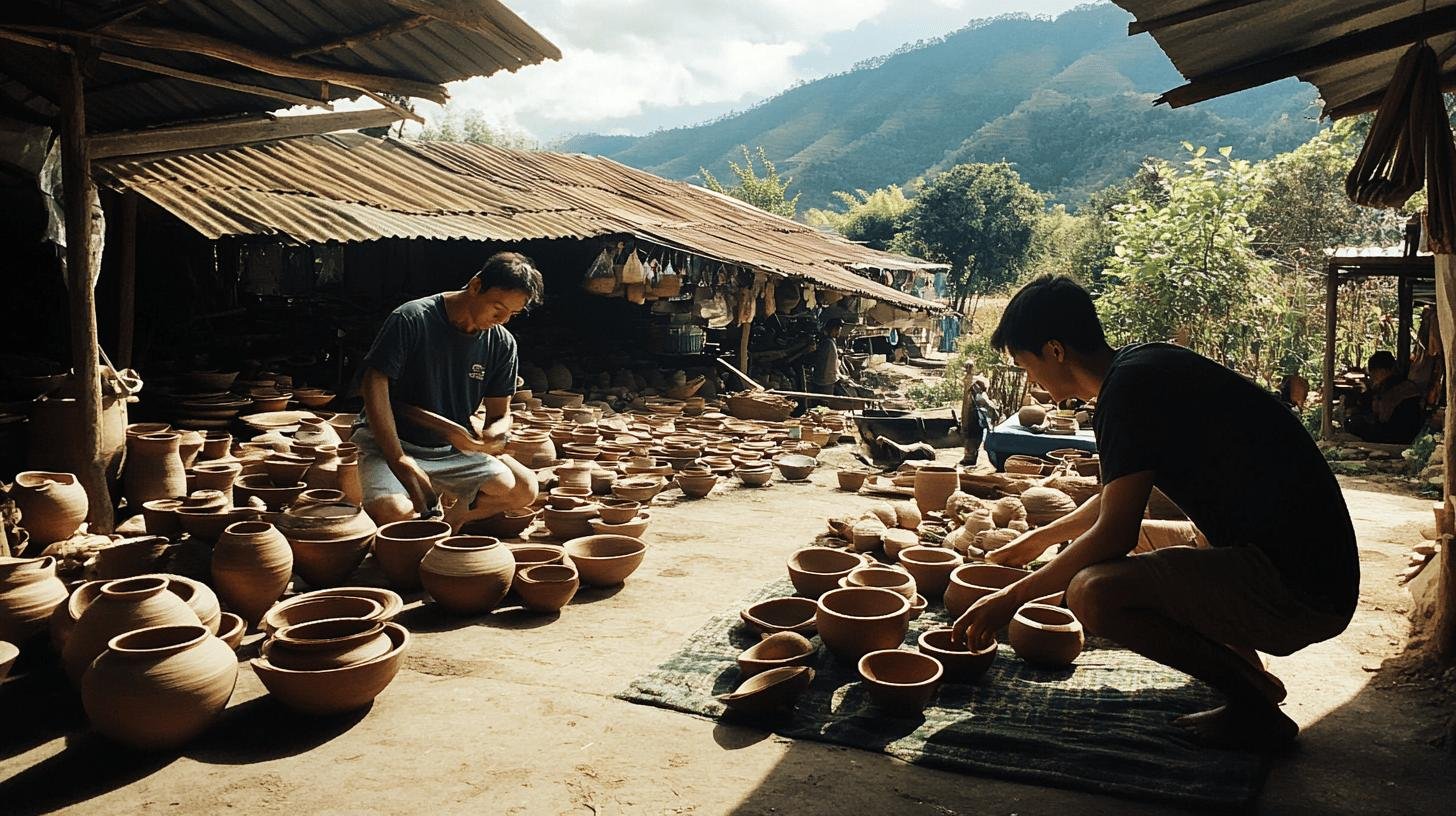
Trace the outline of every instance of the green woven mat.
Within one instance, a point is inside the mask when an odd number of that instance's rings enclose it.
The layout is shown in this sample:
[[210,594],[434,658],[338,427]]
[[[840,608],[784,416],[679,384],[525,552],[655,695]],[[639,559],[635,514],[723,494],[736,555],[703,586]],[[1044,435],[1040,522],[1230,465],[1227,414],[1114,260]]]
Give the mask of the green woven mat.
[[[792,717],[764,724],[783,736],[836,743],[885,753],[908,762],[957,771],[1136,798],[1219,805],[1242,805],[1256,794],[1264,777],[1264,757],[1257,753],[1210,749],[1193,743],[1170,719],[1219,704],[1217,696],[1202,683],[1095,638],[1070,671],[1051,671],[1029,668],[1003,643],[992,668],[978,685],[944,683],[921,719],[894,718],[872,707],[853,665],[839,663],[824,649],[820,649],[814,683],[799,700]],[[716,718],[725,712],[714,696],[732,691],[740,680],[734,659],[758,637],[740,623],[737,610],[760,600],[793,594],[792,585],[782,581],[770,584],[731,610],[716,616],[690,638],[681,651],[618,695],[621,699]],[[934,606],[912,624],[905,642],[912,647],[920,631],[948,625],[945,610]]]

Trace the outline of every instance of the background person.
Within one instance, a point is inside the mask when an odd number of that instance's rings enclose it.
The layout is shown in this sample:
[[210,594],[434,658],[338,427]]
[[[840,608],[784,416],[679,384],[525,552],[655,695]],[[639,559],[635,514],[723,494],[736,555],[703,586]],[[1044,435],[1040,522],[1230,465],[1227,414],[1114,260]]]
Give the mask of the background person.
[[1421,402],[1423,391],[1399,372],[1394,355],[1390,351],[1380,350],[1371,355],[1367,364],[1368,390],[1358,412],[1347,420],[1345,429],[1367,442],[1408,444],[1412,442],[1419,431],[1423,420]]

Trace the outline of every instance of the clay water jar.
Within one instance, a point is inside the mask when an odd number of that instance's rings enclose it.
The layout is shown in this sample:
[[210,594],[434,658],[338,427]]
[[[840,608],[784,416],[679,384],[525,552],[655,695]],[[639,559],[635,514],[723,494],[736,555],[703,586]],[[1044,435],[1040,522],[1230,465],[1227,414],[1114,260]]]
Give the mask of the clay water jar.
[[516,569],[515,558],[510,549],[492,536],[452,536],[436,542],[419,563],[418,572],[423,587],[441,607],[456,615],[475,615],[487,613],[499,605],[510,589]]
[[933,465],[919,467],[914,476],[914,499],[921,512],[940,511],[944,510],[948,497],[959,488],[959,472],[957,467]]
[[1013,618],[1008,628],[1011,647],[1026,663],[1040,668],[1061,669],[1070,666],[1081,653],[1085,644],[1085,636],[1082,625],[1071,611],[1061,607],[1035,602],[1023,605]]
[[591,534],[590,519],[597,516],[599,507],[592,503],[584,503],[570,509],[557,509],[549,506],[543,509],[542,516],[548,531],[556,538],[571,539]]
[[972,648],[967,644],[953,644],[951,637],[952,630],[948,628],[925,630],[920,634],[917,643],[920,652],[938,660],[944,668],[944,680],[952,682],[974,683],[981,679],[994,662],[1000,644],[993,639],[987,644]]
[[842,580],[846,586],[877,587],[891,590],[903,596],[908,600],[913,601],[917,593],[915,579],[906,571],[885,566],[867,565],[853,570]]
[[250,498],[257,497],[272,511],[279,511],[290,505],[309,486],[302,481],[289,484],[275,484],[267,474],[254,474],[239,478],[234,484],[233,489],[235,500],[239,505],[246,504]]
[[537,564],[518,571],[513,587],[526,609],[547,614],[558,612],[572,600],[580,585],[579,573],[574,566],[565,564]]
[[935,694],[944,673],[941,663],[933,657],[916,652],[893,648],[869,652],[858,660],[858,670],[870,697],[878,706],[895,715],[910,717],[919,715]]
[[850,492],[858,492],[870,474],[868,472],[859,470],[840,470],[836,473],[840,489]]
[[167,538],[154,535],[121,540],[97,550],[94,563],[94,574],[97,579],[114,580],[156,572],[161,562],[166,559],[170,544]]
[[616,535],[589,535],[567,541],[565,545],[566,555],[577,569],[582,583],[593,587],[609,587],[623,583],[641,564],[645,556],[647,546],[638,538]]
[[680,490],[687,496],[691,498],[702,498],[708,495],[716,485],[719,477],[711,472],[693,473],[685,469],[677,475],[675,481]]
[[818,634],[826,646],[841,660],[856,660],[868,652],[897,648],[902,642],[907,630],[911,600],[893,591],[876,587],[850,587],[830,590],[819,597],[816,618]]
[[70,538],[85,521],[89,508],[89,501],[84,488],[74,474],[43,471],[26,471],[17,474],[10,494],[21,513],[20,525],[28,531],[34,544],[44,545]]
[[181,496],[187,493],[186,474],[179,447],[180,437],[176,432],[164,431],[133,436],[128,438],[127,451],[122,475],[123,493],[130,506],[140,506],[148,500]]
[[387,622],[382,625],[391,645],[390,650],[380,657],[337,669],[307,671],[291,670],[276,666],[265,657],[256,658],[251,663],[255,673],[272,696],[289,708],[301,713],[319,716],[343,713],[365,707],[392,682],[398,671],[410,640],[408,631],[397,623]]
[[107,582],[100,586],[98,595],[81,613],[67,636],[62,654],[65,670],[72,683],[79,686],[86,670],[113,637],[137,629],[156,626],[201,625],[199,618],[183,600],[168,590],[168,579],[160,576],[144,576]]
[[185,744],[206,730],[226,708],[236,684],[238,665],[231,648],[204,627],[196,623],[145,627],[113,636],[81,679],[81,698],[90,722],[98,732],[120,743],[141,750],[170,750]]
[[914,578],[918,593],[935,602],[940,602],[945,594],[953,571],[963,564],[961,556],[953,550],[937,547],[916,546],[899,550],[898,559],[901,566]]
[[640,502],[621,499],[605,499],[599,503],[598,512],[601,520],[609,524],[620,524],[632,521],[637,515],[642,506]]
[[248,623],[240,616],[231,612],[223,612],[220,617],[218,630],[216,637],[223,641],[231,649],[235,651],[239,647],[249,628]]
[[250,624],[257,623],[283,593],[291,579],[294,557],[286,538],[271,523],[260,521],[243,521],[228,526],[219,537],[214,549],[211,566],[212,583],[220,599],[232,610]]
[[787,568],[791,582],[799,595],[816,599],[832,589],[838,588],[839,581],[847,576],[853,570],[865,565],[865,560],[860,556],[850,552],[822,547],[809,547],[796,550],[787,561]]
[[817,466],[817,459],[799,454],[788,454],[774,459],[773,463],[777,466],[781,474],[786,481],[794,482],[806,480]]
[[385,607],[376,599],[353,595],[332,595],[307,598],[297,597],[275,605],[264,616],[261,628],[269,634],[288,626],[334,618],[357,618],[367,620],[385,620]]
[[416,519],[393,522],[381,526],[377,529],[373,544],[374,556],[391,587],[403,590],[415,590],[421,587],[419,566],[426,553],[437,543],[449,537],[452,533],[451,525],[441,520]]
[[611,490],[613,495],[620,499],[642,502],[649,502],[666,484],[664,479],[658,476],[650,477],[636,477],[619,480],[613,484]]
[[22,645],[46,630],[48,621],[54,612],[67,599],[68,593],[65,585],[56,575],[56,558],[49,556],[37,558],[0,557],[0,640]]
[[781,631],[766,636],[758,643],[739,654],[737,662],[741,677],[745,679],[772,669],[795,666],[811,666],[817,654],[817,648],[805,635],[792,631]]
[[384,624],[378,621],[353,618],[334,618],[287,626],[277,630],[263,646],[261,654],[274,666],[297,671],[320,671],[343,668],[380,657],[388,652],[392,645],[384,630]]
[[740,611],[740,618],[748,626],[761,634],[772,634],[780,632],[795,632],[805,635],[812,635],[815,631],[815,619],[818,605],[814,599],[791,596],[765,600]]
[[814,670],[806,666],[786,666],[767,670],[749,677],[732,693],[720,695],[717,699],[729,709],[743,715],[757,717],[778,714],[787,711],[802,692],[810,686],[815,676]]
[[943,598],[945,608],[952,618],[957,618],[980,598],[1004,588],[1029,575],[1030,571],[992,564],[964,564],[952,571]]
[[230,455],[233,438],[231,434],[225,431],[215,430],[211,430],[203,432],[203,443],[199,458],[205,461],[225,458]]

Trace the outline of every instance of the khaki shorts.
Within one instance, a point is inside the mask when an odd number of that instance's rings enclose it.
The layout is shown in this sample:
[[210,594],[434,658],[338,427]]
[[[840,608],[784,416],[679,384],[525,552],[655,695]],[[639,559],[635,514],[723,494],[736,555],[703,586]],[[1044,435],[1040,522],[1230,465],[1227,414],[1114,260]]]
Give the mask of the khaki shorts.
[[1340,615],[1313,608],[1295,596],[1265,554],[1255,546],[1201,548],[1175,546],[1129,556],[1129,562],[1144,572],[1149,585],[1155,588],[1163,610],[1170,618],[1220,643],[1282,656],[1337,635],[1348,626],[1351,615]]

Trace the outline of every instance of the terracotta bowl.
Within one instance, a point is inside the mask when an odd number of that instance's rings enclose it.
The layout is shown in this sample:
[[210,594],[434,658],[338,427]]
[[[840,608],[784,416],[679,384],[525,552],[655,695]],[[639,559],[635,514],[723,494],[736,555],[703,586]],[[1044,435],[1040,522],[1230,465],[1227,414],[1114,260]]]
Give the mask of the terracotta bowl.
[[1033,602],[1023,605],[1013,618],[1009,627],[1010,642],[1017,655],[1028,664],[1041,668],[1062,669],[1071,665],[1081,653],[1085,643],[1085,637],[1082,625],[1071,611],[1061,607]]
[[641,507],[641,502],[619,499],[607,499],[600,502],[598,512],[601,520],[609,524],[623,524],[631,521],[636,518]]
[[240,645],[247,631],[247,623],[239,616],[231,612],[223,612],[220,617],[218,637],[224,641],[231,649],[236,650]]
[[597,505],[589,503],[569,510],[559,510],[548,507],[544,509],[542,514],[546,526],[551,535],[558,538],[567,539],[590,535],[591,531],[589,520],[597,516],[599,509]]
[[565,546],[566,554],[578,570],[582,583],[597,587],[608,587],[623,583],[641,564],[645,556],[647,546],[641,540],[633,537],[614,535],[590,535],[566,541]]
[[667,482],[659,476],[651,477],[637,477],[619,480],[612,485],[611,492],[616,498],[644,503],[649,501],[661,491]]
[[547,613],[557,612],[571,601],[580,586],[579,574],[575,566],[564,564],[538,564],[519,571],[512,586],[526,608],[533,611]]
[[917,642],[919,651],[939,661],[944,668],[944,680],[951,682],[972,683],[978,681],[994,662],[1000,644],[993,639],[986,645],[973,649],[966,644],[952,644],[950,628],[928,630],[921,633]]
[[235,502],[245,504],[249,498],[256,497],[263,501],[269,510],[277,511],[291,504],[308,486],[301,481],[283,485],[277,485],[265,474],[254,474],[238,478],[233,487]]
[[910,608],[908,611],[908,621],[914,621],[920,617],[928,606],[928,601],[924,596],[917,593],[911,600]]
[[772,634],[780,632],[795,632],[805,635],[812,635],[815,631],[815,618],[817,611],[817,602],[812,599],[792,596],[771,599],[757,603],[740,611],[740,617],[743,622],[762,634]]
[[536,520],[542,511],[529,508],[507,511],[490,517],[469,522],[461,527],[460,534],[485,535],[503,539],[516,538],[523,534]]
[[829,590],[817,600],[816,626],[821,640],[840,660],[855,660],[872,651],[896,649],[903,641],[908,625],[911,600],[893,591],[876,587],[851,587]]
[[358,618],[370,620],[384,620],[385,606],[378,599],[354,595],[328,595],[309,598],[299,596],[274,605],[264,616],[260,627],[269,634],[285,627],[320,620],[335,618]]
[[758,487],[766,485],[771,481],[773,473],[772,467],[757,468],[745,467],[741,465],[734,472],[742,484],[748,487]]
[[732,693],[718,696],[718,700],[731,710],[747,716],[763,716],[784,712],[789,709],[800,694],[809,687],[815,676],[814,669],[804,666],[788,666],[772,669],[756,674],[745,681]]
[[963,564],[962,557],[954,550],[937,547],[914,546],[899,550],[898,560],[902,567],[915,578],[917,591],[928,599],[939,602],[943,596],[949,583],[951,573]]
[[590,519],[588,523],[594,534],[605,535],[618,535],[639,538],[645,533],[651,518],[651,513],[643,512],[626,523],[609,523],[601,518]]
[[980,598],[1012,584],[1031,573],[1025,570],[992,564],[975,563],[963,565],[952,571],[944,597],[945,608],[952,617],[958,617]]
[[933,696],[944,674],[944,669],[939,661],[928,655],[896,648],[869,652],[859,659],[857,668],[871,698],[878,706],[899,716],[914,716],[920,714]]
[[179,508],[174,513],[181,530],[196,538],[211,541],[215,541],[227,527],[236,522],[256,520],[261,515],[260,511],[252,508],[237,507],[222,511],[202,511]]
[[368,553],[374,534],[372,530],[366,534],[331,540],[300,540],[289,536],[288,540],[294,556],[294,572],[310,586],[320,588],[340,585],[353,574]]
[[840,470],[837,474],[838,482],[840,489],[850,492],[858,492],[862,487],[869,475],[868,472],[856,470]]
[[768,670],[789,666],[811,666],[817,654],[817,648],[805,635],[792,631],[781,631],[766,636],[758,643],[741,653],[736,660],[741,676],[745,679]]
[[675,481],[680,490],[687,496],[691,498],[703,498],[710,494],[720,478],[714,474],[699,476],[694,476],[679,474]]
[[566,554],[565,549],[560,546],[540,544],[517,544],[508,546],[516,563],[515,577],[518,578],[522,571],[532,566],[560,564],[564,562]]
[[341,713],[365,707],[390,684],[397,673],[410,640],[409,632],[400,625],[390,622],[383,625],[390,642],[390,650],[378,658],[342,668],[313,671],[288,670],[274,666],[266,658],[257,658],[251,661],[255,673],[271,695],[290,708],[305,714],[322,715]]
[[788,560],[787,566],[790,579],[799,594],[811,598],[817,598],[829,591],[838,587],[838,582],[853,570],[865,565],[864,559],[854,553],[822,547],[810,547],[795,551]]
[[908,572],[890,567],[874,565],[867,565],[851,571],[844,580],[848,586],[877,587],[889,589],[898,593],[913,601],[916,591],[916,584],[914,578]]
[[817,460],[811,457],[799,454],[789,454],[776,458],[773,462],[778,468],[781,474],[786,481],[794,482],[806,480],[818,465]]
[[264,461],[264,469],[270,482],[275,485],[291,485],[303,481],[305,474],[311,465],[310,461],[299,461],[294,457],[285,458],[277,457],[270,457]]
[[295,396],[300,403],[305,406],[311,408],[319,408],[327,405],[335,399],[335,394],[331,392],[317,389],[299,389],[295,391]]

